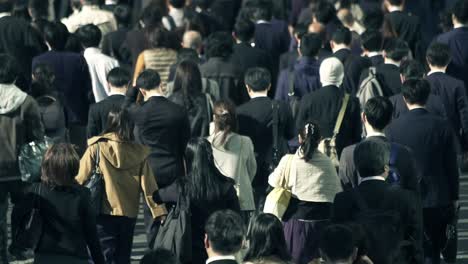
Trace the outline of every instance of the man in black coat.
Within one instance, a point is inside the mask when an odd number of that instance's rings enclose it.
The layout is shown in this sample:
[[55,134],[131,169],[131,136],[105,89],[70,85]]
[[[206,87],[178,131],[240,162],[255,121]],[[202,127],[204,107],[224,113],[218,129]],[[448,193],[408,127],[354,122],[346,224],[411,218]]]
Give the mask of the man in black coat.
[[[399,184],[402,188],[413,191],[419,195],[419,182],[417,178],[418,175],[415,168],[414,159],[409,149],[402,145],[395,143],[390,143],[383,132],[392,119],[392,112],[393,108],[391,103],[386,97],[374,97],[367,101],[362,116],[366,131],[366,140],[370,139],[388,144],[391,158],[389,165],[396,168],[400,177]],[[360,179],[354,161],[354,151],[357,145],[351,145],[344,149],[341,156],[339,174],[341,181],[345,189],[355,188],[359,185]]]
[[109,91],[109,96],[100,102],[97,103],[90,106],[88,121],[87,132],[88,139],[98,135],[105,131],[107,125],[109,112],[113,110],[117,110],[121,109],[123,104],[125,100],[125,94],[126,94],[128,85],[131,79],[129,72],[122,68],[118,67],[113,69],[108,73],[107,78],[108,85]]
[[445,247],[447,225],[453,221],[456,208],[458,207],[459,191],[459,173],[458,169],[454,134],[449,122],[428,112],[425,107],[431,89],[428,81],[424,80],[411,79],[406,81],[402,87],[402,93],[410,111],[392,122],[385,132],[390,142],[395,142],[405,145],[411,149],[415,157],[417,170],[421,173],[420,185],[422,197],[425,233],[430,241],[427,246],[426,258],[433,263],[440,263],[440,251]]
[[[361,182],[355,189],[347,190],[336,195],[333,205],[332,221],[336,223],[349,223],[355,225],[354,231],[358,240],[367,240],[367,244],[361,242],[360,252],[365,251],[374,263],[384,264],[401,263],[414,263],[423,264],[423,258],[422,248],[423,228],[420,203],[418,196],[407,190],[392,187],[386,180],[389,172],[390,150],[388,144],[378,139],[368,139],[357,145],[354,151],[354,162],[361,178]],[[361,228],[365,230],[379,228],[381,232],[390,233],[391,237],[381,237],[377,238],[369,237],[362,239],[358,231]],[[380,213],[392,214],[396,220],[391,222],[390,217],[385,218],[385,224],[372,222],[371,217],[375,217]],[[398,250],[398,243],[403,241],[409,242],[408,248],[412,251],[406,256],[402,251]],[[387,245],[388,241],[396,241],[397,243],[391,247],[382,249],[381,245]],[[400,257],[397,262],[391,257]],[[362,222],[364,219],[371,223]],[[368,216],[362,220],[363,215]],[[384,220],[381,216],[380,220]]]
[[131,12],[130,8],[126,5],[117,5],[113,12],[115,17],[118,24],[118,29],[103,36],[102,43],[102,52],[107,55],[115,58],[119,61],[120,65],[124,65],[128,70],[132,66],[130,61],[122,55],[120,48],[126,39],[127,34],[130,30],[129,25],[131,17]]
[[[265,192],[268,186],[269,166],[271,164],[273,155],[273,119],[274,111],[277,111],[278,117],[278,149],[279,151],[278,158],[289,152],[288,151],[287,141],[291,139],[295,136],[295,125],[289,107],[286,103],[271,100],[267,95],[271,85],[271,79],[270,74],[267,69],[261,68],[252,68],[247,71],[245,78],[246,89],[251,99],[236,109],[239,126],[239,134],[250,137],[254,145],[254,150],[258,169],[255,177],[252,183],[255,193],[257,207],[261,208],[266,194]],[[275,103],[278,107],[274,108]]]
[[[431,93],[440,97],[445,108],[447,116],[447,118],[451,124],[457,138],[457,143],[458,147],[464,146],[466,149],[468,141],[467,137],[468,135],[468,99],[467,97],[464,82],[448,75],[445,72],[450,61],[450,49],[446,44],[434,43],[428,48],[426,55],[427,62],[431,70],[426,78],[429,82],[431,86]],[[462,148],[458,148],[459,152]]]
[[[184,109],[176,104],[171,102],[163,96],[163,92],[160,86],[161,82],[159,74],[154,70],[144,70],[138,77],[136,81],[136,86],[140,91],[144,97],[144,101],[141,105],[131,107],[130,112],[131,116],[135,123],[135,137],[137,142],[149,146],[151,150],[148,160],[153,171],[156,176],[157,183],[160,188],[166,187],[185,174],[183,162],[183,158],[186,146],[190,136],[190,129],[188,117]],[[147,207],[145,207],[145,222],[147,230],[148,241],[152,241],[155,235],[154,231],[151,227],[153,223],[151,213]]]
[[[311,120],[315,120],[319,125],[321,133],[324,138],[332,137],[336,121],[341,108],[345,92],[339,88],[343,82],[344,74],[344,67],[337,58],[331,57],[323,61],[320,67],[320,80],[323,87],[318,90],[304,96],[301,101],[296,122],[297,127],[303,127],[303,124]],[[339,156],[344,147],[357,143],[361,140],[362,127],[360,115],[360,104],[357,98],[350,96],[342,124],[336,139],[336,146]]]
[[376,30],[366,30],[361,36],[361,42],[363,51],[363,55],[370,59],[373,67],[376,67],[384,63],[384,59],[382,54],[382,50],[383,38],[382,33]]

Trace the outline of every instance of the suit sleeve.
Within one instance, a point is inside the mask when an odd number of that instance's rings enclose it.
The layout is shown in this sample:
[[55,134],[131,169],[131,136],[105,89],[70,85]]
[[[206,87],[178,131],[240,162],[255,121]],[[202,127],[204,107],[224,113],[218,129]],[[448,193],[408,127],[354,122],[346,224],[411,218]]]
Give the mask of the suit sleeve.
[[351,220],[351,216],[348,209],[350,203],[349,198],[346,197],[345,193],[343,192],[341,193],[336,194],[333,204],[332,209],[332,222],[335,223],[346,223],[350,221]]
[[423,241],[423,223],[421,201],[419,198],[415,198],[419,195],[413,193],[405,192],[405,195],[401,195],[400,197],[405,197],[406,199],[401,203],[407,205],[406,214],[406,222],[407,229],[405,233],[405,239],[413,242],[414,248],[414,253],[413,255],[414,259],[414,263],[423,264],[423,251],[422,247]]
[[457,161],[457,156],[456,152],[454,134],[447,124],[447,128],[445,131],[444,139],[445,141],[444,147],[445,146],[444,153],[443,157],[444,161],[443,163],[445,167],[444,171],[449,183],[449,194],[452,201],[455,201],[459,199],[459,173]]
[[339,177],[341,181],[344,190],[350,189],[357,186],[357,174],[353,159],[353,153],[350,147],[346,147],[342,152],[340,160],[339,171]]
[[87,137],[90,138],[96,136],[100,133],[99,129],[100,125],[100,122],[99,117],[96,112],[96,105],[92,105],[90,108],[88,117],[87,132]]
[[414,159],[413,155],[410,149],[404,148],[400,150],[402,154],[397,156],[402,158],[397,158],[397,165],[399,162],[402,166],[398,168],[401,175],[401,187],[408,190],[412,191],[418,194],[420,193],[419,181],[417,180],[423,176],[419,176],[416,167],[416,163]]
[[460,120],[460,124],[463,131],[462,136],[463,134],[462,142],[461,142],[463,147],[468,146],[468,99],[466,93],[465,87],[463,83],[462,82],[458,88],[457,86],[456,93],[456,105],[458,112],[458,113]]

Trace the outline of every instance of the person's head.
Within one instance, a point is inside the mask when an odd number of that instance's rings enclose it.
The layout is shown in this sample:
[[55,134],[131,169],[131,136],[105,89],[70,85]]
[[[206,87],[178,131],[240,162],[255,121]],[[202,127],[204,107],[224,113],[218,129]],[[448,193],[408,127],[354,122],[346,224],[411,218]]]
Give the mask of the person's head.
[[234,42],[232,37],[230,33],[224,32],[215,32],[208,37],[206,44],[206,56],[209,58],[217,57],[226,58],[228,57],[232,54]]
[[317,123],[310,121],[304,124],[300,129],[299,127],[299,133],[300,153],[306,162],[310,160],[316,151],[321,139],[320,129]]
[[253,94],[258,93],[262,93],[266,95],[268,91],[271,87],[271,75],[269,71],[265,68],[258,67],[254,67],[247,70],[244,76],[244,83],[245,83],[248,94],[252,97]]
[[52,22],[47,24],[46,24],[44,28],[44,38],[48,46],[53,50],[61,51],[65,48],[68,38],[69,34],[68,30],[65,25],[59,22]]
[[163,17],[165,12],[160,8],[156,5],[150,4],[144,9],[143,10],[140,17],[139,24],[142,28],[153,28],[159,26],[161,26],[162,21],[162,17]]
[[255,32],[255,26],[253,22],[249,20],[243,20],[236,22],[236,23],[234,27],[234,37],[240,42],[250,43],[252,40],[254,36]]
[[32,19],[35,20],[39,18],[48,18],[48,16],[49,2],[44,0],[29,0],[28,3],[28,12]]
[[273,5],[272,1],[268,0],[257,0],[255,4],[254,5],[253,17],[255,21],[263,20],[265,21],[269,21],[272,19],[273,13]]
[[376,8],[378,9],[373,9],[368,11],[364,14],[363,21],[363,25],[366,29],[371,30],[378,31],[381,29],[384,22],[384,15],[381,9]]
[[170,251],[165,249],[159,248],[160,249],[153,250],[145,254],[141,260],[140,259],[140,264],[179,264],[178,260],[174,254]]
[[114,16],[117,22],[120,26],[128,26],[130,23],[132,13],[131,9],[128,5],[124,4],[118,4],[113,11]]
[[204,241],[206,250],[209,257],[220,256],[232,256],[239,252],[244,241],[245,233],[245,228],[242,220],[239,214],[231,210],[222,210],[214,213],[209,217],[205,225],[205,237]]
[[0,13],[9,12],[11,12],[13,10],[14,2],[13,0],[0,0]]
[[202,93],[202,79],[200,71],[198,65],[194,62],[190,60],[186,60],[179,63],[176,70],[175,77],[173,83],[173,92],[181,91],[183,96],[184,105],[187,110],[192,109],[196,103],[191,98]]
[[326,25],[336,17],[336,10],[333,4],[328,1],[320,1],[314,6],[313,11],[313,22],[318,22],[323,24]]
[[159,73],[155,70],[151,69],[147,69],[140,73],[136,81],[136,86],[140,91],[145,98],[146,99],[147,99],[154,93],[162,93],[160,83],[161,85],[161,79]]
[[319,51],[322,47],[322,40],[319,35],[319,34],[312,33],[308,33],[304,35],[303,35],[300,42],[299,47],[298,49],[301,56],[306,57],[310,57],[312,58],[317,56]]
[[130,116],[126,109],[122,108],[123,109],[114,109],[110,110],[107,119],[106,127],[102,133],[103,134],[114,133],[120,140],[124,141],[129,142],[133,141],[134,136],[133,135],[133,130],[134,126]]
[[109,71],[107,75],[107,80],[110,91],[123,92],[125,92],[127,89],[131,79],[130,73],[125,69],[120,67],[116,67]]
[[333,52],[335,52],[340,49],[345,48],[349,48],[350,44],[351,46],[352,36],[350,30],[344,27],[338,27],[332,35],[330,43],[331,49],[332,47]]
[[228,135],[232,132],[237,132],[237,117],[236,112],[235,105],[229,101],[225,100],[220,100],[215,103],[213,109],[213,121],[215,125],[215,132],[222,132],[223,134],[220,141],[221,144],[224,144],[226,140]]
[[319,250],[322,257],[326,263],[332,263],[351,264],[356,260],[358,250],[355,245],[353,234],[350,228],[344,225],[330,225],[325,229],[321,235],[319,243]]
[[381,176],[385,178],[388,176],[390,153],[390,149],[388,144],[380,140],[375,140],[371,138],[363,141],[357,145],[354,151],[354,161],[356,168],[359,173],[360,177],[364,178],[368,177],[377,176]]
[[407,105],[410,110],[415,107],[421,107],[425,106],[427,101],[430,94],[430,89],[431,91],[430,85],[428,81],[423,79],[409,79],[404,82],[401,89],[403,97]]
[[75,177],[78,173],[79,169],[80,159],[72,144],[60,143],[58,144],[53,144],[46,152],[43,159],[41,167],[41,181],[47,184],[54,186],[70,186],[76,184]]
[[407,43],[400,39],[395,38],[388,40],[384,48],[384,51],[383,55],[387,60],[389,59],[395,62],[401,62],[404,58],[408,56],[410,50]]
[[55,74],[51,66],[47,64],[39,64],[35,66],[32,72],[31,95],[36,98],[45,95],[49,94],[54,91]]
[[186,0],[168,0],[168,5],[173,8],[178,9],[180,9],[184,7],[186,2]]
[[17,62],[12,56],[5,53],[1,54],[0,55],[0,61],[3,63],[0,63],[0,84],[11,84],[15,82],[18,77],[19,73]]
[[182,47],[184,48],[196,50],[199,54],[201,51],[203,43],[201,34],[199,32],[195,31],[186,31],[183,36],[182,43]]
[[423,78],[425,74],[425,70],[423,65],[418,61],[414,60],[406,60],[401,63],[400,68],[400,78],[402,82],[402,83],[407,80],[410,79],[419,79]]
[[383,38],[382,34],[378,31],[374,30],[366,30],[361,36],[361,43],[364,51],[367,52],[378,52],[382,50]]
[[458,0],[455,4],[452,9],[452,18],[453,24],[467,24],[468,22],[468,0]]
[[292,259],[287,249],[283,230],[283,226],[280,220],[275,215],[262,213],[252,218],[250,227],[248,231],[247,238],[249,244],[249,248],[244,258],[244,262],[252,262],[265,257],[275,256],[284,262],[288,262]]
[[381,132],[385,129],[386,126],[391,122],[392,118],[393,110],[393,106],[389,99],[385,97],[376,97],[369,99],[366,103],[364,107],[364,111],[362,115],[363,123],[365,124],[367,133],[371,132],[370,130]]
[[165,28],[161,27],[155,27],[147,33],[147,35],[148,41],[152,49],[153,48],[170,48],[171,46],[171,40],[169,34],[169,33]]
[[426,54],[426,58],[428,65],[432,68],[434,68],[445,69],[448,65],[450,61],[451,57],[450,49],[448,45],[442,43],[434,42],[429,47]]
[[94,47],[98,47],[102,37],[102,35],[101,31],[96,25],[92,24],[86,24],[88,25],[81,26],[76,32],[76,34],[84,48]]
[[320,79],[322,86],[326,86],[331,85],[335,86],[340,87],[343,81],[344,77],[344,67],[340,60],[334,57],[331,57],[326,59],[321,63],[319,71]]

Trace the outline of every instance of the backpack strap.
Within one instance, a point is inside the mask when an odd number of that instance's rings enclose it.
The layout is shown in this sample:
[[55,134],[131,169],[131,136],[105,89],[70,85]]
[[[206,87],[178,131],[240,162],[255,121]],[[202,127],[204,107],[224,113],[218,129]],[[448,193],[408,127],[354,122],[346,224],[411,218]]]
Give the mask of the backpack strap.
[[340,131],[341,125],[343,121],[347,106],[349,101],[350,95],[346,93],[345,94],[342,103],[340,111],[337,118],[333,132],[333,137],[336,137]]
[[279,117],[279,104],[277,101],[273,100],[272,103],[272,113],[273,117],[272,124],[273,146],[273,154],[276,155],[277,155],[279,142],[278,143]]
[[295,86],[296,72],[292,69],[291,68],[288,72],[288,96],[294,96],[295,94]]
[[176,29],[177,27],[175,21],[172,16],[168,15],[167,14],[166,18],[171,28],[170,29],[171,31]]

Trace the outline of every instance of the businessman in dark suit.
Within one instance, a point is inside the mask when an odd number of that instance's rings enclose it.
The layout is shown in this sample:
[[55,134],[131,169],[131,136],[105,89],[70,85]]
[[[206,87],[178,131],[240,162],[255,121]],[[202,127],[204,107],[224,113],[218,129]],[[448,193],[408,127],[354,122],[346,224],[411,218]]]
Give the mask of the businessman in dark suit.
[[244,222],[238,214],[230,210],[222,210],[214,213],[209,217],[205,225],[205,237],[204,241],[206,250],[208,257],[207,264],[237,264],[236,255],[241,249],[244,240],[245,232]]
[[[239,134],[250,137],[254,145],[254,150],[258,167],[256,175],[252,183],[255,193],[257,208],[263,207],[263,201],[266,195],[265,192],[268,186],[269,166],[272,162],[273,150],[273,112],[278,110],[278,144],[280,157],[289,152],[288,151],[287,141],[293,138],[296,133],[294,121],[289,106],[285,103],[271,100],[267,95],[271,85],[271,79],[270,74],[266,68],[251,68],[246,72],[244,80],[246,85],[246,89],[251,99],[237,108],[238,124],[238,130]],[[273,102],[278,105],[277,110],[273,109]]]
[[363,51],[363,55],[370,59],[372,66],[376,67],[384,63],[384,59],[382,53],[383,36],[381,32],[374,30],[366,30],[361,36],[361,42]]
[[129,72],[122,68],[118,67],[113,69],[108,73],[107,78],[108,85],[109,91],[109,96],[103,100],[97,103],[90,106],[88,121],[87,132],[88,139],[98,135],[105,131],[107,127],[108,115],[110,111],[120,109],[124,103],[128,85],[131,79]]
[[427,61],[431,71],[428,74],[426,78],[429,82],[431,86],[431,93],[440,97],[444,106],[447,117],[452,126],[457,138],[457,146],[460,154],[461,146],[467,147],[468,125],[468,99],[463,81],[452,77],[445,73],[445,72],[450,61],[450,50],[447,44],[433,43],[428,49],[426,56]]
[[[343,81],[344,75],[344,68],[342,64],[337,58],[331,57],[323,61],[320,67],[320,80],[323,87],[318,90],[304,96],[301,101],[296,121],[297,127],[302,127],[305,122],[312,120],[318,122],[323,138],[332,137],[335,125],[343,100],[345,93],[340,87]],[[362,125],[360,115],[360,105],[358,99],[350,96],[342,124],[336,139],[337,150],[339,156],[344,147],[357,143],[361,140]]]
[[[346,223],[359,221],[358,216],[363,213],[363,202],[370,212],[390,212],[399,219],[398,226],[394,226],[399,232],[395,232],[394,240],[399,241],[405,240],[410,243],[412,251],[408,256],[404,257],[396,250],[397,256],[402,256],[404,260],[397,262],[393,262],[392,254],[381,255],[380,253],[367,250],[367,253],[374,263],[384,264],[397,263],[423,263],[422,243],[423,231],[422,214],[419,200],[414,193],[403,189],[393,187],[385,181],[389,171],[390,149],[388,144],[378,139],[367,139],[357,145],[354,151],[354,161],[358,172],[361,177],[361,182],[355,189],[347,190],[336,195],[333,205],[332,221],[336,223]],[[378,243],[384,239],[391,239],[389,238],[382,238],[382,240],[374,241],[368,241],[368,243]],[[360,248],[360,251],[366,251],[366,248]],[[359,230],[354,227],[353,232]],[[374,245],[370,248],[379,248]],[[387,252],[395,249],[389,248]]]
[[452,58],[447,68],[447,74],[458,79],[463,80],[466,89],[468,89],[468,48],[466,44],[468,41],[468,0],[458,0],[455,4],[452,10],[452,20],[454,28],[450,31],[438,36],[437,41],[441,43],[447,44],[450,48]]
[[[160,86],[161,80],[157,71],[148,69],[142,72],[138,77],[136,81],[136,86],[140,91],[144,98],[144,103],[138,106],[134,106],[130,108],[131,116],[135,123],[135,139],[140,143],[149,146],[151,150],[148,160],[153,171],[156,176],[156,180],[159,188],[163,188],[171,184],[178,178],[185,174],[183,162],[183,157],[188,140],[190,136],[190,128],[187,114],[183,108],[171,102],[163,96],[163,92]],[[145,206],[145,222],[147,230],[148,241],[152,241],[154,234],[151,228],[153,220],[149,209]]]
[[440,263],[440,253],[445,245],[447,225],[453,220],[455,210],[458,206],[459,192],[459,173],[458,169],[454,135],[449,122],[428,112],[425,107],[431,88],[427,80],[406,80],[402,87],[403,97],[410,110],[408,113],[393,121],[387,129],[386,134],[390,141],[402,144],[410,148],[414,154],[417,170],[422,173],[420,183],[422,198],[425,232],[430,242],[426,247],[427,251],[425,255],[429,263]]
[[[383,132],[385,128],[391,121],[393,108],[391,102],[386,97],[375,97],[366,102],[362,118],[366,131],[366,140],[371,140],[380,141],[388,144],[391,155],[394,155],[394,159],[393,164],[388,164],[393,166],[398,170],[400,178],[399,184],[402,188],[413,191],[419,195],[419,182],[417,178],[418,175],[415,166],[414,159],[409,149],[402,145],[395,143],[390,143]],[[340,160],[340,164],[339,175],[342,183],[345,189],[355,188],[359,185],[360,179],[354,161],[354,151],[357,145],[352,145],[345,148],[342,153]]]

